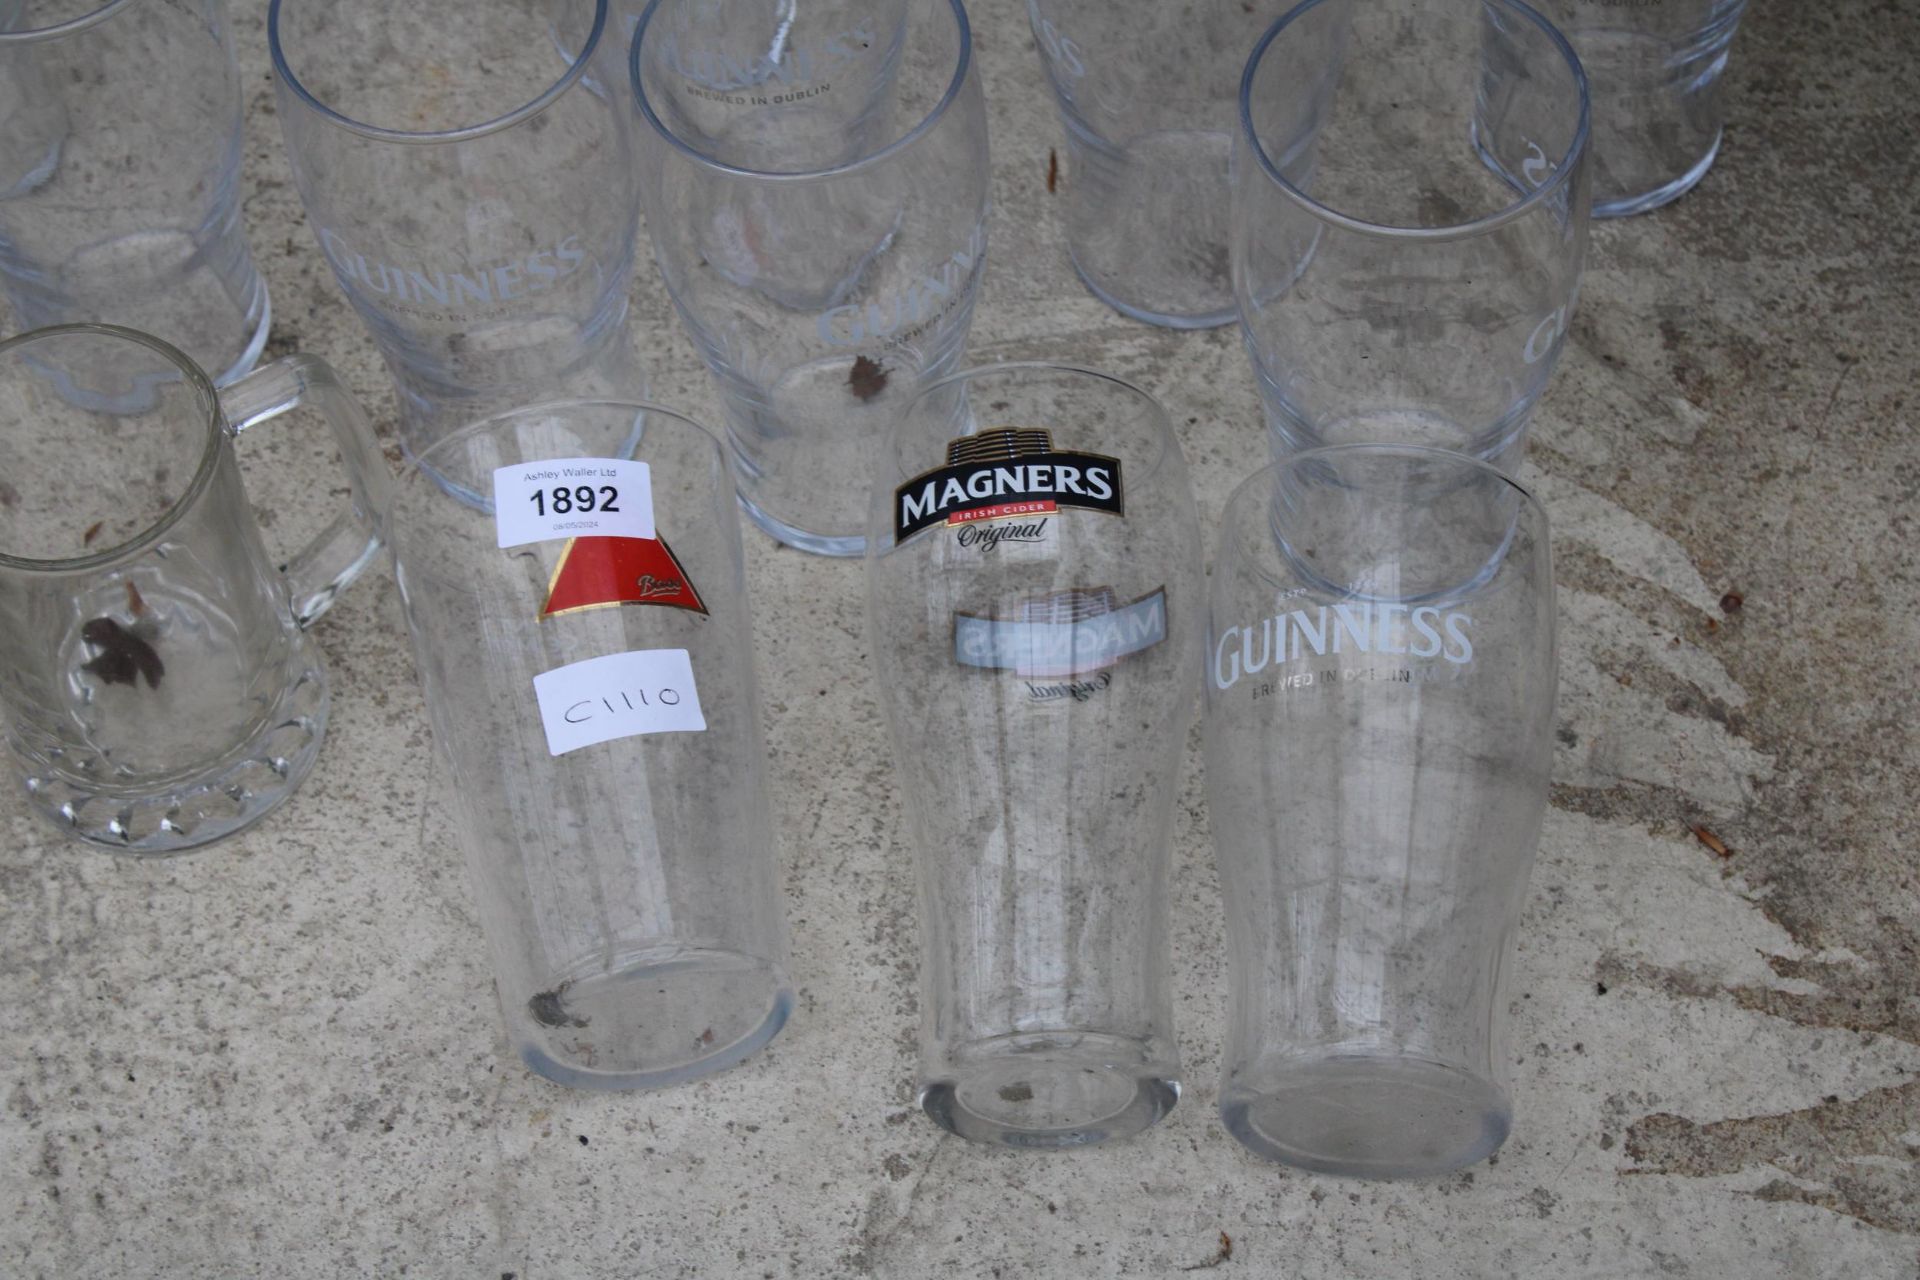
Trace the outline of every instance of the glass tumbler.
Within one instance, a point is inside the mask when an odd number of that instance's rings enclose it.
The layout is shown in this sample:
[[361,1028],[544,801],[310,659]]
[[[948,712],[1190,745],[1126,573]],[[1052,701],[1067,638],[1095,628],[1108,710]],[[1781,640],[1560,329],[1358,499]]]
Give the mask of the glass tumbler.
[[[676,79],[670,91],[656,93],[650,104],[675,137],[734,166],[753,169],[828,168],[858,159],[891,124],[885,97],[893,91],[906,39],[907,0],[720,0],[693,0],[663,5],[651,20],[648,61]],[[628,49],[639,24],[636,18],[627,24]]]
[[238,193],[242,143],[241,84],[224,0],[12,0],[0,4],[0,284],[19,330],[72,322],[113,322],[161,336],[222,384],[251,370],[269,335],[269,298],[244,236]]
[[[260,820],[293,793],[316,761],[327,722],[327,686],[321,658],[304,631],[377,553],[373,516],[384,499],[386,475],[364,415],[325,363],[299,354],[259,368],[216,394],[209,377],[180,352],[150,336],[113,326],[75,325],[42,329],[0,343],[0,710],[30,806],[81,839],[127,854],[168,854],[207,844]],[[303,404],[325,414],[348,470],[351,498],[329,529],[281,570],[267,557],[238,473],[232,437]]]
[[922,944],[920,1106],[942,1127],[974,1141],[1028,1148],[1079,1147],[1129,1135],[1157,1123],[1178,1101],[1180,1066],[1169,991],[1168,882],[1173,814],[1198,665],[1201,570],[1197,522],[1184,461],[1163,409],[1145,392],[1098,372],[1045,364],[1005,364],[957,374],[921,392],[882,457],[870,524],[869,635],[917,853]]
[[621,71],[605,0],[426,0],[397,6],[385,0],[273,0],[268,25],[280,120],[295,180],[321,249],[343,291],[383,353],[399,393],[401,444],[415,457],[440,435],[496,411],[558,397],[633,399],[646,389],[625,325],[639,209],[630,106],[609,89]]
[[1156,0],[1026,0],[1035,40],[1065,128],[1064,223],[1073,266],[1094,296],[1132,318],[1178,328],[1212,327],[1233,321],[1236,314],[1229,264],[1229,169],[1240,76],[1250,51],[1272,19],[1274,5],[1220,0],[1175,5]]
[[709,434],[681,416],[643,404],[571,401],[515,410],[457,431],[427,450],[399,481],[389,529],[414,652],[489,948],[512,1047],[533,1072],[573,1088],[622,1089],[670,1085],[737,1064],[779,1033],[793,1004],[768,802],[737,509],[723,452]]
[[1279,453],[1327,444],[1399,441],[1454,449],[1495,461],[1517,460],[1530,412],[1552,375],[1576,300],[1585,254],[1589,208],[1587,89],[1579,63],[1562,36],[1519,0],[1308,0],[1274,24],[1254,50],[1241,85],[1241,119],[1233,170],[1233,271],[1244,336]]
[[722,92],[710,71],[732,63],[714,52],[709,0],[654,0],[644,13],[631,50],[632,85],[647,124],[645,201],[654,253],[677,310],[712,372],[725,408],[742,504],[758,526],[788,545],[831,556],[862,553],[871,460],[916,389],[954,367],[963,348],[984,263],[989,181],[984,106],[965,12],[958,0],[908,0],[904,8],[843,7],[832,26],[856,22],[841,44],[860,48],[848,80],[833,72],[831,94],[769,83]]
[[1704,177],[1717,158],[1724,127],[1723,81],[1731,45],[1748,0],[1641,0],[1628,4],[1606,0],[1539,0],[1539,9],[1569,37],[1589,77],[1594,105],[1594,217],[1626,216],[1651,210],[1681,197]]
[[1556,675],[1555,608],[1546,517],[1534,499],[1493,467],[1455,453],[1408,446],[1353,445],[1303,452],[1255,474],[1230,499],[1211,580],[1206,692],[1206,781],[1230,946],[1231,999],[1220,1107],[1226,1130],[1257,1154],[1317,1172],[1381,1178],[1433,1175],[1486,1158],[1509,1133],[1504,982],[1547,802]]

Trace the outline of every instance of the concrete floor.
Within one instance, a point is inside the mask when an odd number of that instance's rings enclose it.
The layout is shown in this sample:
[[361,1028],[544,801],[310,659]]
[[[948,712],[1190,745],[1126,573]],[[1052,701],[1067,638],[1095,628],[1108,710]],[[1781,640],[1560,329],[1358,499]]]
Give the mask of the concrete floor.
[[[1912,1276],[1920,1271],[1920,891],[1915,871],[1920,588],[1914,568],[1917,247],[1910,69],[1920,57],[1920,8],[1840,0],[1755,6],[1734,48],[1727,148],[1700,189],[1657,215],[1598,228],[1574,337],[1537,421],[1528,468],[1555,520],[1565,654],[1556,783],[1512,984],[1516,1132],[1495,1162],[1438,1182],[1384,1185],[1301,1176],[1255,1162],[1225,1136],[1212,1110],[1226,992],[1218,897],[1195,760],[1190,756],[1178,828],[1174,979],[1191,1091],[1166,1123],[1129,1143],[1052,1158],[976,1148],[941,1134],[912,1107],[917,952],[909,852],[864,648],[860,568],[747,541],[800,1009],[773,1049],[719,1078],[655,1095],[593,1096],[551,1087],[508,1058],[460,854],[430,793],[429,735],[389,580],[355,588],[317,630],[335,686],[331,740],[295,802],[253,833],[190,858],[140,865],[72,846],[0,795],[8,838],[0,855],[0,1276],[89,1276],[1166,1276],[1197,1267],[1257,1276]],[[1266,451],[1254,387],[1234,330],[1178,335],[1126,322],[1086,296],[1069,271],[1045,177],[1057,129],[1016,0],[979,0],[975,14],[997,158],[989,271],[972,339],[976,358],[1055,357],[1106,368],[1155,390],[1175,411],[1209,531],[1233,482]],[[262,4],[236,4],[248,73],[247,221],[276,306],[271,354],[306,349],[334,360],[391,432],[394,407],[383,370],[317,254],[287,175],[266,72]],[[649,270],[636,288],[637,338],[661,401],[716,419],[706,377]],[[333,483],[325,455],[290,431],[251,446],[259,505]]]

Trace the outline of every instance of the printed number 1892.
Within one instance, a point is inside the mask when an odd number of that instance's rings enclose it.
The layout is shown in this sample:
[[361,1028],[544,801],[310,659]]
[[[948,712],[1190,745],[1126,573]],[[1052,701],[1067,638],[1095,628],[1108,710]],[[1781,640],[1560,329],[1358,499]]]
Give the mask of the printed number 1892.
[[529,495],[529,501],[535,505],[538,515],[545,517],[551,509],[553,514],[585,513],[599,511],[606,513],[620,513],[616,504],[619,495],[615,486],[600,486],[597,493],[591,484],[572,487],[558,486],[550,491],[537,489]]

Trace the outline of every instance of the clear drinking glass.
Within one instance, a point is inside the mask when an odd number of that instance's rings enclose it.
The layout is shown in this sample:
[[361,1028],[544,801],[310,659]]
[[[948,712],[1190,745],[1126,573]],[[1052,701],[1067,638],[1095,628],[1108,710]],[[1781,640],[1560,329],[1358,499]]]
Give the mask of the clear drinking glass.
[[1220,0],[1175,5],[1159,0],[1026,0],[1033,33],[1065,127],[1064,220],[1071,259],[1084,284],[1102,301],[1135,319],[1178,328],[1212,327],[1236,318],[1229,266],[1229,164],[1237,118],[1238,87],[1247,55],[1271,21],[1273,5]]
[[1717,158],[1724,125],[1723,83],[1730,47],[1748,0],[1638,0],[1630,5],[1604,0],[1539,0],[1539,9],[1565,33],[1577,51],[1588,76],[1593,101],[1594,173],[1593,216],[1615,218],[1647,211],[1677,199],[1701,180]]
[[604,0],[426,0],[397,6],[385,0],[273,0],[268,21],[281,124],[295,179],[319,244],[342,289],[384,354],[400,394],[402,443],[415,457],[439,435],[493,412],[554,397],[634,398],[646,388],[625,328],[638,215],[630,106],[610,90],[621,70]]
[[1495,469],[1459,454],[1416,447],[1355,445],[1304,452],[1255,474],[1230,499],[1211,583],[1206,692],[1206,779],[1231,952],[1232,991],[1220,1106],[1227,1131],[1259,1155],[1320,1172],[1376,1178],[1432,1175],[1485,1158],[1509,1132],[1504,982],[1547,801],[1556,674],[1555,607],[1546,517],[1534,498]]
[[8,0],[0,5],[0,284],[20,330],[72,322],[113,322],[159,335],[224,384],[253,368],[269,332],[269,299],[246,242],[238,196],[242,137],[241,84],[224,0]]
[[1519,0],[1308,0],[1274,24],[1252,53],[1243,81],[1233,177],[1233,264],[1243,331],[1279,453],[1326,444],[1401,441],[1443,447],[1502,462],[1517,459],[1531,408],[1549,382],[1576,299],[1584,260],[1588,215],[1588,111],[1584,74],[1561,35]]
[[[773,1039],[793,1003],[770,820],[737,509],[723,452],[711,436],[678,414],[636,403],[560,402],[505,413],[451,434],[425,452],[400,480],[389,528],[401,590],[439,753],[457,797],[459,827],[513,1048],[534,1072],[571,1087],[620,1089],[673,1084],[733,1065]],[[555,519],[541,538],[502,548],[508,514],[539,509]],[[606,526],[609,513],[630,516],[650,509],[646,526]]]
[[854,61],[856,74],[824,96],[762,87],[722,94],[706,70],[726,63],[703,42],[709,0],[654,0],[644,13],[631,53],[631,82],[652,135],[645,149],[647,219],[657,261],[683,321],[714,375],[726,412],[742,504],[764,531],[802,550],[835,555],[861,554],[872,457],[918,387],[952,368],[962,352],[983,267],[989,182],[984,106],[960,0],[907,0],[905,8],[857,6],[860,37],[874,44]]
[[1173,814],[1187,724],[1193,712],[1202,577],[1196,517],[1184,461],[1163,409],[1143,391],[1088,369],[1009,363],[954,375],[921,392],[881,459],[869,535],[869,634],[918,855],[922,941],[920,1106],[940,1125],[970,1140],[1031,1148],[1087,1145],[1132,1134],[1157,1122],[1178,1101],[1180,1068],[1168,985],[1168,879]]
[[[301,354],[264,366],[220,391],[184,354],[152,337],[114,326],[74,325],[42,329],[0,343],[0,706],[31,807],[81,838],[121,852],[164,855],[203,845],[258,821],[293,793],[313,765],[327,725],[327,689],[321,659],[304,630],[378,551],[373,514],[384,499],[386,475],[364,415],[325,363]],[[352,497],[332,526],[281,571],[266,556],[231,448],[234,435],[303,404],[326,415],[345,461]]]
[[[674,138],[733,167],[767,170],[830,169],[859,159],[894,123],[885,100],[900,68],[909,0],[720,0],[692,0],[662,5],[650,24],[648,62],[678,81],[654,95],[651,105]],[[638,28],[637,20],[628,27],[629,42]]]

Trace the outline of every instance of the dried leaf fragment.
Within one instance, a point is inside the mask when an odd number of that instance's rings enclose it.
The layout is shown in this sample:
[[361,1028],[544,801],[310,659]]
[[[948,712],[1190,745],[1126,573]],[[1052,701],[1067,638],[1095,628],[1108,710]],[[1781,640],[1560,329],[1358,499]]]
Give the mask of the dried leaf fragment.
[[590,1018],[580,1018],[566,1007],[565,996],[572,981],[563,981],[554,989],[538,993],[528,1000],[528,1011],[539,1024],[551,1027],[565,1027],[584,1028],[590,1025]]
[[1223,1229],[1219,1234],[1219,1243],[1213,1256],[1205,1261],[1200,1263],[1181,1268],[1182,1272],[1188,1272],[1214,1268],[1233,1259],[1233,1240]]
[[1695,824],[1689,828],[1698,841],[1718,857],[1726,859],[1733,855],[1733,851],[1712,831],[1703,825]]
[[156,688],[164,673],[164,666],[152,644],[107,616],[87,620],[82,627],[82,639],[99,652],[80,668],[98,677],[103,683],[136,685],[138,677],[144,676],[149,688]]
[[882,364],[864,355],[856,356],[848,377],[848,384],[853,395],[863,402],[870,400],[886,388],[890,375]]

